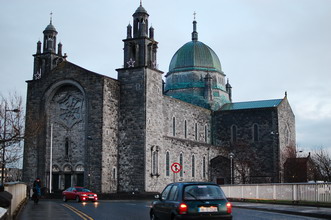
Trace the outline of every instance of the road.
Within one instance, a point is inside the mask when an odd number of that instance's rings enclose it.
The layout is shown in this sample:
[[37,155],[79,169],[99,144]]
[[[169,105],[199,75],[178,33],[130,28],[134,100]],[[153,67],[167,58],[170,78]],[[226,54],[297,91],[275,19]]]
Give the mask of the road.
[[[123,220],[149,220],[149,209],[151,202],[149,201],[115,201],[111,200],[101,201],[97,203],[77,203],[73,201],[69,201],[65,203],[59,200],[41,200],[39,204],[35,205],[30,200],[18,218],[20,220],[27,220],[31,219],[36,220],[54,219],[69,220]],[[234,220],[271,220],[306,220],[319,219],[309,217],[299,216],[277,213],[245,209],[237,208],[233,208],[233,214]]]

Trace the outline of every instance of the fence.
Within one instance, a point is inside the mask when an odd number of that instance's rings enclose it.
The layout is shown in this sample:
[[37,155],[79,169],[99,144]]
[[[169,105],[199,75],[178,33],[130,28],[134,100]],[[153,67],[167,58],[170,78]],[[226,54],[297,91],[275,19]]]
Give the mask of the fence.
[[300,201],[319,202],[326,203],[331,202],[331,183],[299,183],[297,184],[262,184],[232,185],[225,185],[221,186],[221,187],[228,198],[241,199],[281,200],[294,201]]

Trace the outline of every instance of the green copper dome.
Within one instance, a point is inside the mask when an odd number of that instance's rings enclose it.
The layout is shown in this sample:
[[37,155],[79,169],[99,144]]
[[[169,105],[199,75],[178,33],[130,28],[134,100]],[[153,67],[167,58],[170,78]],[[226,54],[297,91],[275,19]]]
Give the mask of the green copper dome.
[[208,46],[201,42],[196,40],[192,40],[192,41],[187,43],[180,48],[175,54],[172,59],[169,66],[169,73],[175,72],[195,70],[210,71],[214,71],[222,73],[221,64],[218,57],[214,51]]

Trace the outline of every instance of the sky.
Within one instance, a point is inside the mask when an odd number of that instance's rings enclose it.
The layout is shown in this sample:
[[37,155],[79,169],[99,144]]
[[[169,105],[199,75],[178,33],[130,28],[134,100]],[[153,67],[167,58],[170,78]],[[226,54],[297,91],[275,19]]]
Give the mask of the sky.
[[[296,118],[296,129],[297,149],[306,153],[317,147],[322,147],[331,151],[331,0],[325,0],[166,0],[143,0],[142,4],[149,14],[149,22],[155,30],[155,40],[159,41],[158,58],[159,70],[167,73],[172,56],[182,45],[191,40],[193,15],[196,11],[197,28],[200,40],[214,50],[220,59],[223,70],[232,85],[232,98],[234,102],[274,99],[283,98],[286,90],[288,99]],[[38,40],[43,41],[43,31],[50,22],[50,15],[52,11],[52,22],[58,32],[57,40],[63,44],[63,50],[68,56],[67,60],[84,68],[117,79],[116,69],[123,66],[123,40],[126,36],[126,26],[132,22],[132,15],[139,6],[139,0],[59,0],[55,1],[39,0],[2,0],[0,4],[0,95],[16,92],[26,98],[26,80],[32,80],[33,60]]]

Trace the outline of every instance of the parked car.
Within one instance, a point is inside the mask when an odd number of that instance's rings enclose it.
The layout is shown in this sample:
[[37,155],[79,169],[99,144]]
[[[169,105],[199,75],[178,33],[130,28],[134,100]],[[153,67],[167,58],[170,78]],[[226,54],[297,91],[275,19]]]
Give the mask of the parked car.
[[98,195],[85,188],[81,187],[71,187],[62,192],[62,197],[64,202],[66,202],[68,200],[76,200],[77,202],[86,201],[91,201],[95,202],[98,201]]
[[227,200],[223,191],[217,184],[201,182],[182,182],[178,183],[172,183],[166,186],[162,193],[155,196],[158,200],[153,202],[150,211],[150,220],[167,220],[190,219],[201,219],[205,220],[210,219],[232,219],[232,205]]

